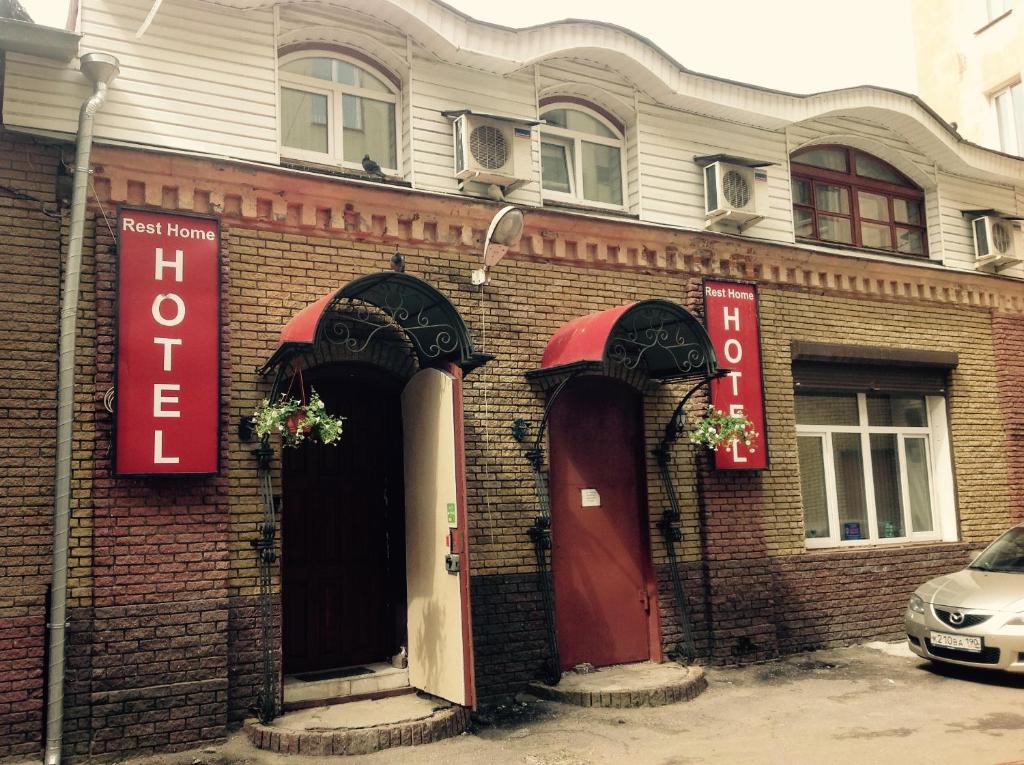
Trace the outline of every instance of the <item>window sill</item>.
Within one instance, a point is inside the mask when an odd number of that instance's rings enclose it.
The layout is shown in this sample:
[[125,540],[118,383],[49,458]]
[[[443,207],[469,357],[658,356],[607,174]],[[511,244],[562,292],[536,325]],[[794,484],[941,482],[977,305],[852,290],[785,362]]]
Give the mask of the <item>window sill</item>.
[[805,547],[804,554],[817,554],[830,555],[855,554],[859,552],[874,552],[912,548],[919,548],[923,546],[959,546],[967,544],[963,542],[937,539],[915,541],[906,539],[902,539],[897,541],[887,542],[879,540],[868,540],[852,543],[841,543],[833,545],[817,547]]
[[1011,14],[1013,9],[1011,9],[996,17],[984,25],[974,32],[975,35],[980,34],[999,22]]
[[903,260],[919,262],[935,262],[929,254],[917,255],[890,250],[871,248],[824,240],[801,237],[795,237],[796,242],[803,244],[825,247],[858,253],[868,253],[887,256]]
[[400,177],[396,176],[384,175],[383,177],[352,169],[330,167],[316,163],[282,158],[280,165],[283,168],[315,173],[326,176],[365,181],[406,188],[412,188],[412,184]]
[[639,215],[629,212],[622,208],[597,204],[591,204],[548,199],[544,199],[542,203],[545,208],[563,209],[567,210],[597,213],[635,220],[639,220]]

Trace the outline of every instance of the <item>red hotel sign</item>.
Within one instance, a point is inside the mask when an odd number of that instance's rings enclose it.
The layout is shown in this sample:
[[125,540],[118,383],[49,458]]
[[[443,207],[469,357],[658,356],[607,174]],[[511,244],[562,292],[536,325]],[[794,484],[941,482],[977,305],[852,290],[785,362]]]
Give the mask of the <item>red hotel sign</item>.
[[125,209],[119,213],[115,474],[124,475],[171,474],[210,474],[218,472],[220,355],[219,223],[216,219]]
[[738,443],[730,450],[715,451],[715,468],[727,470],[757,470],[768,468],[768,453],[764,406],[757,291],[756,286],[748,283],[717,280],[704,280],[704,293],[706,325],[720,366],[729,370],[729,374],[711,382],[711,400],[714,407],[724,412],[745,414],[753,423],[753,429],[759,434],[750,448]]

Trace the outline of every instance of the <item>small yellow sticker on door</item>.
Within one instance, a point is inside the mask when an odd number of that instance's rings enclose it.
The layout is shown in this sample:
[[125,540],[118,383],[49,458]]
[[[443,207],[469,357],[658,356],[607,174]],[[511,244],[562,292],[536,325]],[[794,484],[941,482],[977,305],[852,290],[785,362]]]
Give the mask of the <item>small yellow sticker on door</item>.
[[447,522],[450,527],[457,527],[457,522],[456,503],[447,503]]

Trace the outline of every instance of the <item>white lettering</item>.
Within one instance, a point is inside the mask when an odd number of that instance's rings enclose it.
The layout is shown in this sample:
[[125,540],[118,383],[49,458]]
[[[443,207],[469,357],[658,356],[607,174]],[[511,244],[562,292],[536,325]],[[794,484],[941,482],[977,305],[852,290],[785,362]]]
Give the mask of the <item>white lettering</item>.
[[[152,305],[151,312],[155,321],[163,326],[171,327],[179,324],[185,319],[185,306],[183,301],[178,295],[171,293],[157,295]],[[161,306],[166,301],[170,301],[174,303],[176,307],[176,313],[174,317],[170,319],[165,319],[162,314]]]
[[163,280],[163,270],[169,267],[174,269],[175,277],[175,281],[179,283],[183,281],[183,262],[184,254],[182,250],[175,250],[175,256],[173,260],[163,260],[163,248],[155,248],[156,263],[155,270],[155,280]]
[[739,396],[739,386],[738,381],[741,376],[742,378],[742,372],[733,370],[726,375],[731,379],[732,387],[732,396]]
[[199,228],[186,228],[178,225],[177,223],[169,222],[167,229],[168,235],[184,239],[196,240],[215,241],[215,233],[211,230],[206,230]]
[[730,363],[735,364],[741,361],[743,353],[741,344],[737,339],[731,338],[725,342],[723,349],[726,360]]
[[181,412],[177,410],[169,410],[164,408],[164,405],[173,405],[178,404],[180,400],[177,395],[164,395],[167,393],[176,393],[180,392],[180,384],[154,384],[153,391],[153,416],[156,418],[180,418]]
[[152,223],[143,223],[129,217],[122,218],[122,230],[145,234],[162,234],[162,222]]
[[[741,456],[739,453],[740,442],[735,442],[732,446],[732,456],[734,461],[738,463],[746,463],[748,460],[746,456]],[[744,414],[743,403],[734,403],[729,405],[729,414],[734,416]]]
[[163,431],[159,430],[154,430],[154,464],[178,464],[181,458],[174,456],[163,456]]
[[163,364],[162,369],[166,372],[172,371],[172,346],[181,346],[183,342],[181,338],[172,338],[154,337],[154,344],[163,345]]
[[740,318],[738,308],[730,308],[726,306],[723,307],[724,328],[727,332],[730,328],[730,324],[734,325],[732,329],[739,331],[740,329]]

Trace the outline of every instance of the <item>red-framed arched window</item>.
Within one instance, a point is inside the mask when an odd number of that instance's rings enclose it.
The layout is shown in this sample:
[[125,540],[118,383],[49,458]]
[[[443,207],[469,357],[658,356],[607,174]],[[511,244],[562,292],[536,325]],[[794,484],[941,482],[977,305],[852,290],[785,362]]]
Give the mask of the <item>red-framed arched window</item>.
[[795,231],[798,239],[823,241],[894,252],[914,256],[928,256],[923,191],[892,166],[869,154],[846,146],[822,145],[798,151],[790,157]]

